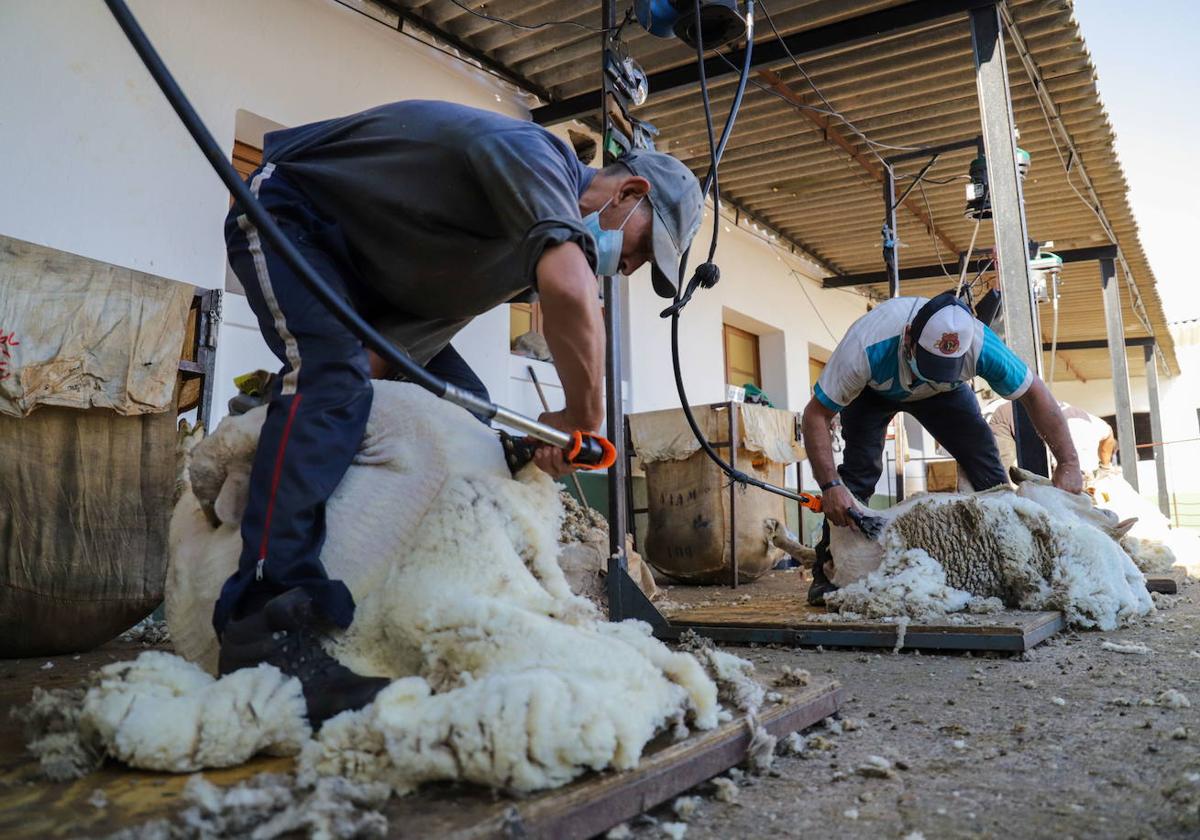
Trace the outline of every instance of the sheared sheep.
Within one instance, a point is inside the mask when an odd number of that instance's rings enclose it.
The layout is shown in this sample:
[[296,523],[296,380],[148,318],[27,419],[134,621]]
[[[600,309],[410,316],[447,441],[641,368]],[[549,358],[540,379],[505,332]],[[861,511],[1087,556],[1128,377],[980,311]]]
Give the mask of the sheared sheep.
[[915,497],[885,511],[873,511],[887,522],[879,541],[873,541],[848,528],[834,528],[831,533],[832,581],[842,588],[826,597],[830,606],[863,614],[920,616],[969,609],[987,609],[986,599],[997,599],[1010,608],[1063,610],[1073,626],[1111,630],[1132,617],[1148,613],[1154,608],[1141,573],[1117,543],[1132,523],[1118,522],[1115,513],[1094,508],[1087,496],[1064,493],[1045,479],[1014,469],[1018,491],[995,490],[971,494],[933,494]]
[[[685,718],[696,728],[712,728],[718,721],[717,689],[693,656],[666,649],[640,622],[606,623],[591,602],[573,595],[556,561],[561,511],[556,485],[532,467],[513,480],[494,436],[471,416],[409,384],[376,382],[372,412],[359,454],[326,507],[328,534],[321,558],[330,574],[346,582],[358,604],[355,623],[326,645],[341,661],[358,672],[395,679],[366,710],[335,717],[302,751],[301,771],[312,777],[333,773],[407,790],[429,779],[466,780],[522,792],[560,785],[588,769],[632,767],[653,735]],[[167,616],[176,652],[212,671],[218,643],[210,623],[212,606],[222,583],[236,567],[249,464],[266,409],[227,420],[191,453],[190,479],[171,521]],[[153,743],[119,717],[104,716],[113,722],[106,746],[136,764],[147,751],[167,758],[158,765],[215,765],[226,760],[188,743],[181,752]],[[154,676],[135,668],[113,675],[107,706],[157,691]],[[208,734],[184,720],[176,728],[181,740]],[[195,691],[215,692],[236,674],[211,684],[196,680]],[[178,709],[201,715],[194,703]]]
[[1185,568],[1192,575],[1200,574],[1200,539],[1193,530],[1172,527],[1167,517],[1153,504],[1130,485],[1116,469],[1108,467],[1099,470],[1087,483],[1087,489],[1093,496],[1097,506],[1134,523],[1120,542],[1138,567],[1148,573],[1163,572],[1177,566]]

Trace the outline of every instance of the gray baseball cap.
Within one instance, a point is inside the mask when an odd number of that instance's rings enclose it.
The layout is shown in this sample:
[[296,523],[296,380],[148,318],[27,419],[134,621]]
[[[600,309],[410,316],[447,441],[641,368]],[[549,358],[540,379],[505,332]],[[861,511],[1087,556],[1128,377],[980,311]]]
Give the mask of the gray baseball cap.
[[653,151],[636,150],[618,159],[634,174],[645,178],[652,184],[648,198],[653,212],[653,250],[652,281],[656,293],[665,298],[673,298],[680,284],[679,269],[682,253],[688,248],[700,225],[703,211],[703,198],[698,180],[684,164],[669,154]]

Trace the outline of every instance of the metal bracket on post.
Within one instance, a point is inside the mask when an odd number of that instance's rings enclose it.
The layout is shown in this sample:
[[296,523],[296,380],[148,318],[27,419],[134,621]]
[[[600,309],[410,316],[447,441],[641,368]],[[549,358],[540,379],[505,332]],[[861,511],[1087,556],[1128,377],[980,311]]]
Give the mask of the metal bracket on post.
[[1143,345],[1151,430],[1151,435],[1154,443],[1153,450],[1157,483],[1157,495],[1159,507],[1164,516],[1170,517],[1170,508],[1165,463],[1165,452],[1162,444],[1164,440],[1156,359],[1156,346],[1152,344]]
[[1123,477],[1134,489],[1138,489],[1136,438],[1133,419],[1131,395],[1120,294],[1120,285],[1117,281],[1114,258],[1104,258],[1099,261],[1100,266],[1106,326],[1112,372],[1119,451]]
[[223,291],[219,289],[210,289],[201,296],[198,326],[197,359],[204,371],[200,398],[197,410],[197,423],[203,425],[207,432],[211,431],[210,424],[212,417],[212,403],[215,385],[216,357],[219,329],[222,318]]

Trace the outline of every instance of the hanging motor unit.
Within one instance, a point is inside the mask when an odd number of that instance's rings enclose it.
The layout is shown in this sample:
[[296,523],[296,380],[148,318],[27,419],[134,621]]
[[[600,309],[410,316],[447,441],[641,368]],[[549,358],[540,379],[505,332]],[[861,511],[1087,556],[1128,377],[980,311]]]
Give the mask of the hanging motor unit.
[[704,48],[716,48],[742,37],[746,31],[746,21],[738,11],[736,0],[700,0],[698,16],[695,0],[635,0],[634,8],[637,20],[651,34],[661,38],[677,37],[690,46],[697,46],[697,32],[702,36]]
[[[966,203],[965,214],[967,218],[980,219],[992,219],[992,213],[988,185],[988,175],[986,157],[981,153],[971,162],[969,172],[969,182],[966,187]],[[1023,184],[1031,163],[1031,155],[1025,150],[1017,148],[1017,159],[1019,176]]]

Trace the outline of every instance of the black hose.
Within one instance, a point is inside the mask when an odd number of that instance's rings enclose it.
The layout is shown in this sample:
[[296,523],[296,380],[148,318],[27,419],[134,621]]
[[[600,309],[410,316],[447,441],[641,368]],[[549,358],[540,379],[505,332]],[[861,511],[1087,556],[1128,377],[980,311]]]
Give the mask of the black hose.
[[406,378],[430,392],[489,419],[496,415],[497,407],[429,373],[364,320],[341,296],[330,287],[280,229],[273,218],[257,200],[233,167],[176,82],[123,0],[105,0],[106,5],[156,83],[238,205],[254,225],[311,292],[354,334],[367,346],[401,371]]
[[[675,304],[664,313],[671,317],[671,346],[674,377],[682,409],[693,435],[707,456],[733,481],[752,486],[801,503],[808,500],[798,494],[757,479],[738,470],[721,458],[702,432],[691,409],[682,378],[679,348],[679,321],[683,303],[694,289],[694,283],[690,283],[686,295],[681,288],[676,290]],[[748,32],[744,59],[735,96],[719,142],[714,143],[711,109],[703,57],[702,28],[698,25],[696,30],[700,88],[703,101],[709,140],[711,164],[701,191],[706,195],[717,183],[717,172],[721,158],[732,131],[748,79],[753,48],[753,22],[754,0],[746,0],[747,18],[751,28]],[[719,224],[718,195],[714,193],[713,233],[710,241],[709,264],[715,254]],[[679,276],[685,274],[690,248],[682,255]],[[737,446],[737,441],[730,441],[730,447]],[[695,3],[699,17],[699,0]]]

